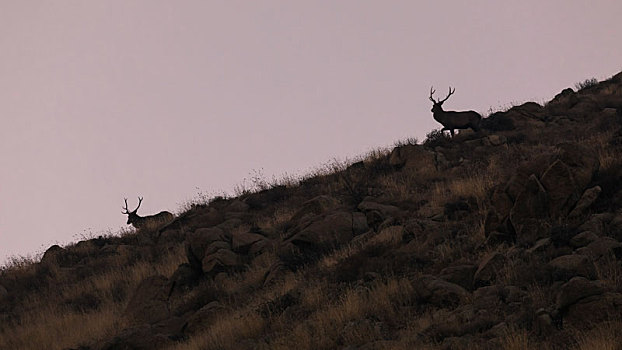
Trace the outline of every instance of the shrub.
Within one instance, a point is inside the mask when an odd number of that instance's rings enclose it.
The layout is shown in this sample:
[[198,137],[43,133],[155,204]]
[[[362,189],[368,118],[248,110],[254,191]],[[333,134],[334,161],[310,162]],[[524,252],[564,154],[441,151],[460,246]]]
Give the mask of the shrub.
[[591,79],[587,79],[582,82],[579,82],[575,84],[575,87],[577,90],[578,91],[594,86],[598,84],[598,80],[594,78],[589,78]]
[[426,134],[426,138],[422,145],[432,148],[439,146],[444,146],[449,144],[451,140],[449,136],[444,133],[441,129],[435,129]]

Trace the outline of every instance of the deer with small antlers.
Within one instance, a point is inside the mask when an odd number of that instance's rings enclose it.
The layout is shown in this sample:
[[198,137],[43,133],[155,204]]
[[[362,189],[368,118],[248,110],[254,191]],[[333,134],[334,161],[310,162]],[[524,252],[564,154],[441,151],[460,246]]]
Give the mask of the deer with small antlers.
[[465,129],[470,128],[476,132],[479,132],[480,128],[480,123],[482,118],[480,114],[474,111],[445,111],[442,109],[442,105],[455,91],[455,89],[449,88],[449,94],[442,100],[434,100],[433,95],[435,91],[432,86],[430,93],[429,99],[433,102],[433,106],[431,110],[433,112],[433,116],[435,120],[443,125],[441,132],[445,130],[449,130],[453,138],[454,134],[454,129]]
[[143,217],[139,216],[137,212],[141,204],[143,199],[142,197],[138,197],[139,201],[138,205],[136,209],[130,212],[128,208],[127,199],[125,199],[125,205],[123,213],[128,215],[127,225],[131,224],[137,229],[145,228],[148,229],[152,229],[161,228],[171,223],[175,218],[173,214],[167,211],[163,211],[157,214]]

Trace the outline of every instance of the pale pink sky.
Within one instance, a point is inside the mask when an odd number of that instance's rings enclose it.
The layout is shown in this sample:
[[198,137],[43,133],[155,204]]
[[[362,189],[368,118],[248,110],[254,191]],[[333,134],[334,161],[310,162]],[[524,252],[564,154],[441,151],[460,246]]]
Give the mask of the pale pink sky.
[[622,4],[621,0],[577,1],[379,1],[350,0],[346,1],[153,1],[33,1],[0,1],[0,265],[9,256],[39,253],[53,243],[69,243],[81,234],[95,234],[124,227],[126,218],[120,211],[124,196],[135,206],[137,195],[146,197],[139,213],[150,214],[166,209],[174,211],[197,194],[197,187],[206,192],[229,192],[254,170],[262,169],[267,178],[285,173],[301,174],[336,157],[342,160],[411,136],[423,139],[426,133],[439,126],[431,117],[428,93],[431,84],[442,94],[451,83],[457,93],[445,104],[448,109],[474,109],[486,115],[489,109],[529,100],[541,102],[587,78],[605,79],[622,70]]

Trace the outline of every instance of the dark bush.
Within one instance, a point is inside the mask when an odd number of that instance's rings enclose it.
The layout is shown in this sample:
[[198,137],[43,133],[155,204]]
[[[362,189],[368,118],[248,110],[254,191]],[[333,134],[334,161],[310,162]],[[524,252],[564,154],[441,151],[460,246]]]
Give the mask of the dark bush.
[[487,118],[482,119],[481,126],[482,129],[492,131],[507,131],[516,129],[514,123],[512,119],[508,117],[506,112],[497,112],[492,114]]
[[440,129],[435,129],[426,134],[426,138],[422,145],[427,147],[432,148],[440,146],[448,146],[451,142],[451,138]]

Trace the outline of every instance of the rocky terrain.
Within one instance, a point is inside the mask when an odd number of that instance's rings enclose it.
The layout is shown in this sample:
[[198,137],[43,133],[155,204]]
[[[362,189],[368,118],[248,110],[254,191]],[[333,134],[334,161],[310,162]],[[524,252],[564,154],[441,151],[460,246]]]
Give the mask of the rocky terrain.
[[479,133],[464,131],[453,138],[432,131],[423,143],[403,142],[391,150],[372,152],[354,163],[333,165],[301,179],[264,184],[235,198],[215,198],[189,206],[173,223],[159,230],[134,230],[82,241],[65,247],[51,246],[38,261],[16,260],[0,271],[0,349],[365,349],[617,349],[622,342],[622,72],[608,80],[576,90],[565,89],[544,106],[530,102],[487,116]]

